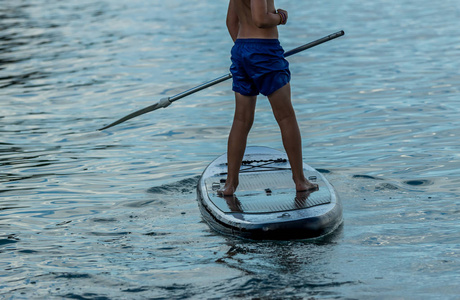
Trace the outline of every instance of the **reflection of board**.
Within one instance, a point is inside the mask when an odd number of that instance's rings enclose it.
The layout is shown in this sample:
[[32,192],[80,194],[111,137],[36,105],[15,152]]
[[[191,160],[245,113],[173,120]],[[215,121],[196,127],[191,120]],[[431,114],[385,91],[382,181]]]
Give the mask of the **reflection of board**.
[[222,233],[253,239],[296,239],[317,237],[333,231],[342,223],[342,206],[333,188],[323,175],[308,165],[304,164],[305,175],[310,181],[319,185],[319,190],[302,193],[296,193],[288,160],[286,154],[274,149],[263,147],[247,147],[240,171],[239,185],[235,196],[223,198],[217,195],[217,190],[224,185],[227,169],[227,161],[226,154],[219,157],[210,164],[203,173],[197,187],[198,202],[203,217],[212,228]]

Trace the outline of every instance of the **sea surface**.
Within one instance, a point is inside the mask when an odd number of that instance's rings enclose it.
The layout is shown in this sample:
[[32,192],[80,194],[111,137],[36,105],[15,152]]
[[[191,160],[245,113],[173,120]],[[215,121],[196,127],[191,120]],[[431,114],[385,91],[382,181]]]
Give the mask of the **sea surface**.
[[[215,158],[225,152],[234,106],[230,80],[182,99],[169,106],[100,132],[96,130],[130,113],[229,72],[231,40],[224,26],[228,1],[50,0],[0,0],[0,299],[438,299],[460,299],[460,28],[460,4],[459,0],[296,1],[278,0],[276,5],[289,11],[288,25],[280,27],[280,40],[286,51],[342,29],[347,35],[290,57],[293,101],[302,133],[305,162],[322,171],[336,189],[344,205],[344,224],[332,235],[312,241],[246,241],[217,234],[202,220],[196,201],[196,183],[204,168]],[[278,128],[266,98],[260,97],[248,144],[283,149]]]

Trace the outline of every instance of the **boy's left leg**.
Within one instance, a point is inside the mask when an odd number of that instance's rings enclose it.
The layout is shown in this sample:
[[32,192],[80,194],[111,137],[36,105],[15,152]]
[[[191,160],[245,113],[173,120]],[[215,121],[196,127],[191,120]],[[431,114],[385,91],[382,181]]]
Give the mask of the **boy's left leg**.
[[245,96],[239,93],[235,93],[235,111],[233,123],[228,140],[227,154],[228,164],[228,170],[226,183],[223,189],[218,190],[218,194],[226,196],[233,195],[239,183],[238,179],[239,175],[239,171],[246,147],[247,137],[252,126],[254,118],[257,96]]

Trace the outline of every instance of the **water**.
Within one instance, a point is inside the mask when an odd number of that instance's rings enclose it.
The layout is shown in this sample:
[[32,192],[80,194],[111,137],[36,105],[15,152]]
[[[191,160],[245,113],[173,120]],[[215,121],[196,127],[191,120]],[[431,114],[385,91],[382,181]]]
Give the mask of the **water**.
[[[250,242],[222,236],[210,230],[202,220],[194,197],[197,178],[212,159],[224,152],[233,110],[233,98],[229,81],[178,101],[173,105],[102,132],[95,130],[133,111],[227,73],[231,43],[224,25],[227,1],[69,1],[23,0],[0,2],[0,182],[0,299],[60,298],[91,299],[151,298],[160,299],[182,298],[401,299],[457,299],[459,294],[460,232],[458,221],[460,213],[459,96],[460,68],[459,1],[447,0],[442,2],[401,0],[375,1],[277,1],[278,6],[290,11],[289,25],[280,28],[281,42],[287,50],[342,29],[346,36],[291,57],[293,97],[303,135],[305,162],[328,173],[324,173],[336,188],[344,204],[344,226],[333,235],[318,241]],[[249,144],[282,149],[279,133],[267,101],[260,97]]]

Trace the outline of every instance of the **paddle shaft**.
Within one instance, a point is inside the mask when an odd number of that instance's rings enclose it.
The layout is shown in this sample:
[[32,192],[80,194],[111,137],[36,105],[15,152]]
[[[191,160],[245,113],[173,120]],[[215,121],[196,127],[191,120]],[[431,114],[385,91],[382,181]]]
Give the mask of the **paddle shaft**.
[[[188,90],[178,94],[169,98],[169,101],[172,102],[176,101],[182,98],[212,86],[232,78],[232,74],[230,73],[219,77],[213,80],[207,82]],[[285,52],[284,57],[288,57],[326,42],[344,35],[344,31],[342,30],[324,37],[291,50],[287,52]]]
[[[155,110],[159,108],[163,108],[169,106],[173,102],[192,94],[217,84],[232,78],[232,74],[230,73],[212,80],[180,93],[173,96],[161,99],[160,102],[154,104],[132,113],[104,127],[98,130],[103,130],[121,123],[138,116]],[[344,35],[344,31],[342,30],[301,46],[291,50],[287,52],[285,52],[284,57],[288,57],[295,54],[308,49],[326,42]]]

